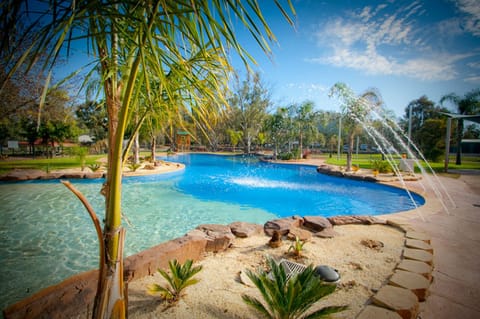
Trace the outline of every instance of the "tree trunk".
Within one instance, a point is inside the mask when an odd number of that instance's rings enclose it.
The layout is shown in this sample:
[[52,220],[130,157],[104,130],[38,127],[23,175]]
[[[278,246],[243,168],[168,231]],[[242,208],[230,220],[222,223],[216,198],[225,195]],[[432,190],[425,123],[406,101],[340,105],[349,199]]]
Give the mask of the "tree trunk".
[[349,172],[351,171],[352,165],[352,155],[353,151],[354,141],[355,134],[353,133],[351,133],[348,138],[348,145],[347,158],[346,171]]
[[156,157],[155,159],[156,153],[156,138],[157,137],[153,136],[151,138],[151,157],[152,161],[154,164],[155,167],[156,165]]
[[140,158],[139,153],[140,149],[139,142],[139,134],[137,133],[135,133],[133,144],[133,163],[136,164],[140,163]]
[[299,156],[301,160],[303,157],[303,135],[304,134],[300,133],[299,149]]
[[461,165],[461,155],[462,151],[461,147],[461,143],[463,135],[463,131],[464,123],[463,119],[459,119],[458,121],[457,134],[457,140],[456,161],[456,165]]

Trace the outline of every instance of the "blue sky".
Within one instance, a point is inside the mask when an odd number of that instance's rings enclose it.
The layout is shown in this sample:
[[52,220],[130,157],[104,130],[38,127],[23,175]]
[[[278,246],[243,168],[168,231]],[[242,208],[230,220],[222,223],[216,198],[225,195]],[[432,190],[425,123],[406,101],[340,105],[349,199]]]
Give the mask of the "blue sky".
[[[424,95],[437,104],[442,96],[453,92],[461,96],[475,88],[480,88],[480,0],[433,0],[405,1],[385,0],[381,1],[331,0],[292,0],[297,14],[294,27],[289,25],[271,0],[258,0],[265,15],[277,39],[276,43],[272,44],[273,55],[270,59],[263,53],[250,35],[240,26],[235,31],[240,41],[259,63],[253,68],[259,72],[271,95],[275,107],[312,100],[317,109],[339,111],[338,102],[328,97],[328,91],[337,82],[344,82],[359,95],[370,88],[379,89],[387,108],[393,110],[398,118],[402,116],[408,103]],[[74,53],[69,65],[76,69],[85,63],[85,48]],[[233,56],[233,66],[245,76],[244,66]]]
[[264,12],[278,40],[273,46],[273,57],[271,61],[254,45],[253,40],[245,38],[244,42],[257,59],[258,65],[255,69],[259,71],[264,81],[271,90],[272,98],[277,107],[312,99],[319,110],[339,110],[337,103],[328,97],[328,91],[335,82],[344,82],[359,95],[371,87],[379,90],[387,107],[399,117],[404,115],[404,110],[408,103],[424,95],[436,103],[445,95],[452,92],[462,96],[473,88],[480,88],[480,0],[383,1],[311,0],[293,0],[297,15],[295,28],[288,25],[272,3],[260,0]]

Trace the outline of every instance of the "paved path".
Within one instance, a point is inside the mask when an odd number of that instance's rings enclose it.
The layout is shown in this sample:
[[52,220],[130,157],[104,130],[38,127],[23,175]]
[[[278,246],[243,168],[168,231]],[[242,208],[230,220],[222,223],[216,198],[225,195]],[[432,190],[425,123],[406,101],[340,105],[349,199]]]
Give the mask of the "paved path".
[[[418,231],[422,231],[430,235],[434,252],[434,280],[430,289],[431,294],[421,308],[420,318],[425,319],[459,318],[466,319],[475,319],[480,318],[480,175],[463,172],[460,178],[438,177],[455,202],[455,207],[450,206],[450,201],[445,195],[441,196],[444,200],[448,213],[444,209],[433,190],[427,190],[427,205],[420,208],[418,213],[412,212],[389,215],[390,218],[409,223]],[[411,182],[408,187],[419,188],[419,182]]]

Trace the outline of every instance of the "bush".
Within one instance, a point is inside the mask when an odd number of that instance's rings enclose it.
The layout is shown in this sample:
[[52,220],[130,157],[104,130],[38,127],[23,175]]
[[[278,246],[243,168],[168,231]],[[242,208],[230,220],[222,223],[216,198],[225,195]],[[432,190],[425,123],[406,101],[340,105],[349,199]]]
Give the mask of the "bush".
[[388,173],[392,171],[391,165],[386,161],[379,160],[375,160],[373,161],[372,162],[372,170],[375,170],[379,172],[380,173]]
[[288,153],[282,153],[278,155],[278,158],[281,160],[290,160],[294,158],[294,154],[290,152],[286,152]]
[[187,260],[184,265],[179,264],[176,259],[172,261],[169,261],[169,266],[171,275],[164,271],[158,268],[158,271],[167,281],[169,285],[165,287],[157,284],[152,284],[148,286],[148,294],[158,294],[164,299],[171,303],[178,301],[181,295],[181,292],[187,287],[196,284],[199,280],[192,277],[196,274],[202,270],[202,266],[197,266],[192,268],[193,260]]
[[320,278],[316,276],[313,265],[308,266],[304,271],[292,277],[288,281],[284,268],[276,264],[274,260],[270,258],[266,260],[272,272],[268,273],[262,271],[257,274],[252,273],[250,270],[245,271],[247,275],[259,290],[266,305],[256,298],[246,295],[242,295],[244,302],[259,312],[266,318],[284,319],[309,318],[328,318],[331,314],[346,310],[347,306],[328,306],[317,310],[305,316],[305,313],[318,301],[322,298],[334,292],[337,286],[323,283]]

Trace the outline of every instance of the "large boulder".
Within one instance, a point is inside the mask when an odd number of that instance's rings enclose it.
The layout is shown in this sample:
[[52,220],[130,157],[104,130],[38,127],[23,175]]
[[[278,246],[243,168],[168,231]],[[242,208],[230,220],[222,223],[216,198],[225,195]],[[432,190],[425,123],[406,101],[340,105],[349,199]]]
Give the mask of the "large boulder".
[[313,234],[309,231],[298,227],[294,227],[290,228],[288,235],[287,233],[287,238],[291,240],[296,240],[296,238],[297,238],[302,241],[307,241],[311,239],[312,235]]
[[375,217],[371,216],[365,216],[353,215],[351,216],[340,216],[328,217],[328,219],[332,225],[336,225],[336,226],[340,225],[357,224],[369,225],[378,224],[386,224],[386,221],[384,221]]
[[207,244],[205,250],[208,252],[214,252],[223,251],[227,249],[235,238],[235,235],[231,231],[229,226],[213,224],[202,224],[195,229],[186,234],[193,237],[202,237],[207,240]]
[[332,228],[332,225],[328,219],[324,217],[318,216],[305,216],[304,218],[303,227],[304,227],[311,230],[315,232],[319,232],[327,228]]
[[303,224],[303,219],[300,217],[296,216],[292,216],[292,217],[277,219],[269,221],[267,221],[264,225],[264,231],[268,236],[272,236],[275,230],[279,232],[282,236],[288,234],[291,228],[295,227],[299,227]]
[[257,224],[242,222],[237,221],[230,224],[228,226],[233,234],[237,237],[244,238],[249,237],[255,235],[261,234],[262,230],[262,226]]

